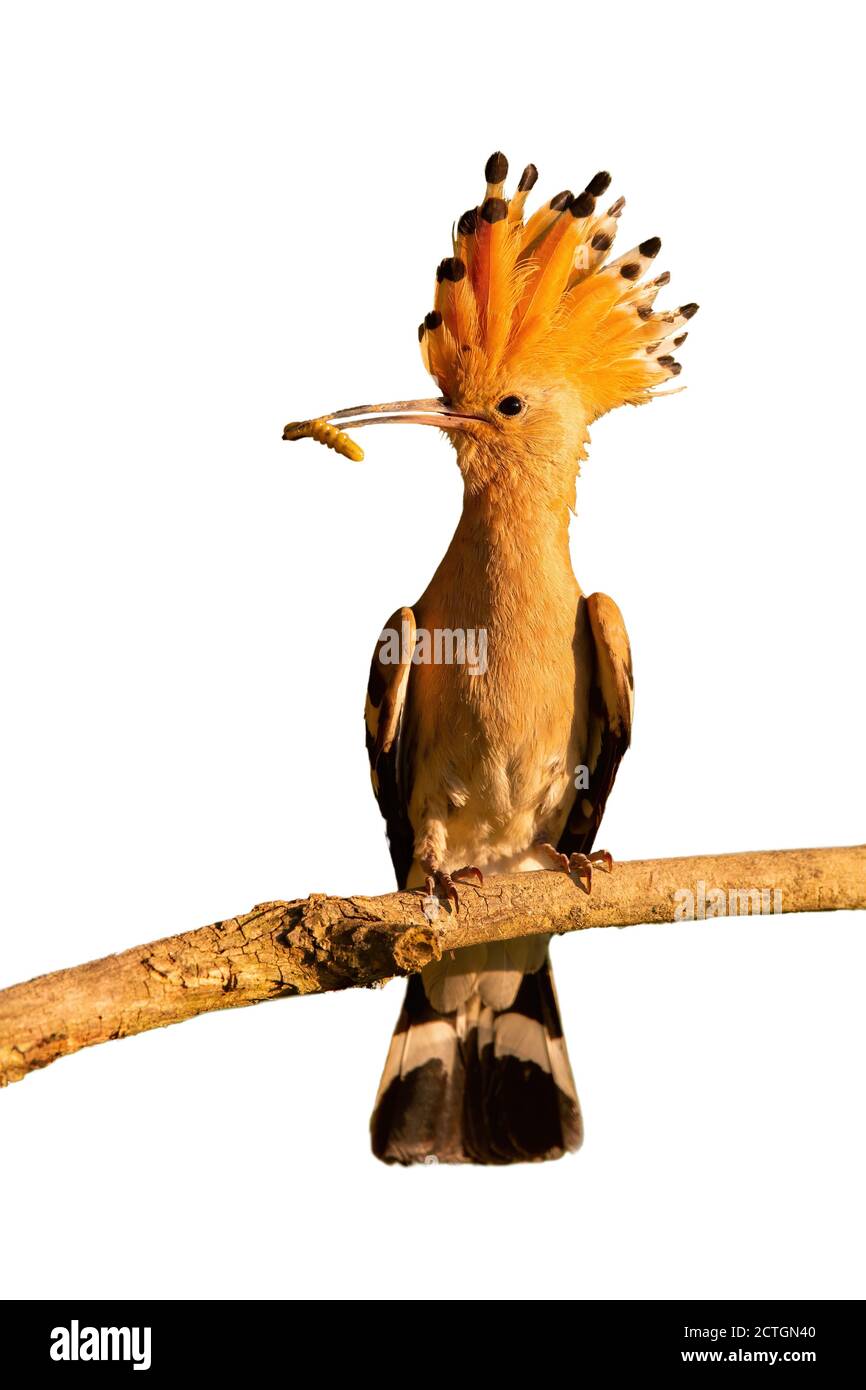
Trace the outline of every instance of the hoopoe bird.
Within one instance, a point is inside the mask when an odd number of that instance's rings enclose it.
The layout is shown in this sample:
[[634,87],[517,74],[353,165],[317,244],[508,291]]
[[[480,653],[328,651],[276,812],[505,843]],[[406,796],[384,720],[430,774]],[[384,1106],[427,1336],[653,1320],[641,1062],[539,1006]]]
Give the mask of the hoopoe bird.
[[[526,167],[510,200],[505,197],[508,162],[498,151],[486,164],[486,197],[459,218],[451,252],[437,267],[434,306],[419,327],[422,357],[442,394],[435,398],[352,408],[285,427],[284,438],[314,437],[352,458],[364,455],[344,431],[378,423],[417,423],[443,429],[455,448],[464,487],[462,516],[445,555],[419,602],[394,612],[372,658],[366,706],[367,744],[373,781],[399,886],[433,892],[459,911],[458,885],[483,880],[483,874],[555,868],[574,874],[590,892],[594,865],[611,869],[610,854],[592,849],[617,770],[631,738],[633,683],[628,636],[617,605],[603,593],[584,595],[571,569],[568,519],[592,422],[618,405],[644,403],[681,371],[675,356],[697,304],[659,312],[654,304],[669,275],[646,278],[661,246],[654,236],[615,260],[609,256],[625,200],[599,211],[611,177],[601,171],[576,195],[567,189],[526,217],[525,203],[538,178],[534,165]],[[582,1143],[581,1112],[560,1022],[546,935],[459,949],[410,978],[371,1119],[373,1153],[390,1164],[431,1161],[494,1164],[558,1158]],[[419,636],[440,633],[485,633],[485,667],[420,657]]]

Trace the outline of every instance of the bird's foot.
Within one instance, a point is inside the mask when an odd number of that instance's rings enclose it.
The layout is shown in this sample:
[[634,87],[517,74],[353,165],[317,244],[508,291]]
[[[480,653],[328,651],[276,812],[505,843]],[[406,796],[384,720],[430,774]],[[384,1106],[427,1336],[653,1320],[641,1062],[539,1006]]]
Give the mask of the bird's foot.
[[614,861],[611,854],[605,849],[588,854],[574,853],[569,857],[569,872],[576,874],[587,893],[591,893],[593,867],[603,867],[607,873],[612,871]]
[[607,850],[595,851],[589,854],[575,853],[568,856],[558,850],[553,844],[546,842],[536,846],[553,861],[554,866],[567,873],[576,875],[587,893],[591,892],[593,866],[603,867],[607,872],[611,872],[614,860]]
[[481,870],[474,866],[468,865],[450,872],[437,869],[431,870],[428,874],[425,883],[425,891],[428,897],[435,893],[446,898],[454,903],[455,912],[459,912],[459,899],[456,883],[473,877],[479,884],[483,884],[484,880]]

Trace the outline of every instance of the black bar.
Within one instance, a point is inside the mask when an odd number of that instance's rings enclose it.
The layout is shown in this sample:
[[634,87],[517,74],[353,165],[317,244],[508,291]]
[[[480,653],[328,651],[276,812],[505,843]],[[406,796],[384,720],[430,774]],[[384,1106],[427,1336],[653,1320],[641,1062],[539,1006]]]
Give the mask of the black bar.
[[[310,1375],[330,1375],[341,1354],[357,1376],[372,1374],[371,1357],[394,1368],[393,1354],[399,1350],[421,1355],[419,1374],[429,1375],[430,1337],[447,1339],[453,1325],[456,1346],[465,1347],[469,1363],[487,1356],[489,1370],[501,1358],[508,1363],[516,1326],[503,1306],[501,1322],[495,1310],[484,1319],[484,1352],[466,1332],[478,1324],[459,1321],[461,1314],[429,1308],[405,1317],[377,1313],[368,1317],[366,1332],[349,1316],[344,1339],[336,1337],[337,1318],[328,1314],[329,1336],[317,1342],[313,1324],[322,1313],[321,1301],[76,1301],[10,1302],[0,1305],[0,1338],[25,1376],[32,1370],[59,1378],[127,1375],[155,1378],[182,1373],[231,1375],[298,1374],[298,1354],[307,1361]],[[802,1301],[734,1302],[688,1301],[579,1302],[563,1313],[553,1309],[543,1311],[545,1338],[525,1335],[518,1359],[532,1376],[549,1373],[548,1356],[613,1376],[628,1371],[701,1373],[701,1367],[742,1368],[753,1374],[766,1370],[810,1368],[823,1376],[856,1367],[863,1338],[862,1301]]]

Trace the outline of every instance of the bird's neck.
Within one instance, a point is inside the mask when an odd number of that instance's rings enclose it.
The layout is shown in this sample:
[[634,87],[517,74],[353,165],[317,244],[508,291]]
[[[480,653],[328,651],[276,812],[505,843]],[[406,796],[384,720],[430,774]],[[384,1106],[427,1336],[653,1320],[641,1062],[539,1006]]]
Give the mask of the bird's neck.
[[[574,606],[579,590],[572,569],[569,550],[569,512],[567,500],[557,498],[515,464],[486,487],[474,493],[467,488],[462,514],[448,550],[427,594],[435,596],[457,619],[480,624],[491,622],[549,623],[553,612],[567,615],[573,627]],[[457,616],[457,611],[471,607],[473,613]]]
[[516,581],[530,580],[532,567],[541,564],[553,572],[570,568],[568,506],[537,495],[531,487],[513,486],[493,493],[489,488],[480,494],[466,497],[455,540],[464,545],[470,544],[484,554],[485,564],[503,575],[511,574]]

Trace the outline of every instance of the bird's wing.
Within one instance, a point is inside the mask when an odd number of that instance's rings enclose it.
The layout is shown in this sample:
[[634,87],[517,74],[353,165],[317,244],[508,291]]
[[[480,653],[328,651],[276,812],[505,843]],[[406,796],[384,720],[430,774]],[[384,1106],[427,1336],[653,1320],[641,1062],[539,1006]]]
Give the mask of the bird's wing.
[[371,663],[365,710],[366,738],[373,789],[386,824],[390,851],[399,887],[404,887],[412,863],[414,852],[414,836],[408,814],[408,792],[406,780],[406,756],[402,738],[407,691],[411,674],[416,628],[413,610],[404,606],[392,615],[379,638]]
[[595,593],[586,600],[595,656],[595,665],[590,691],[590,710],[585,765],[588,770],[588,788],[578,788],[570,815],[557,848],[566,855],[576,852],[588,853],[591,849],[621,760],[630,742],[633,706],[633,679],[630,646],[621,613],[613,600],[604,594]]

